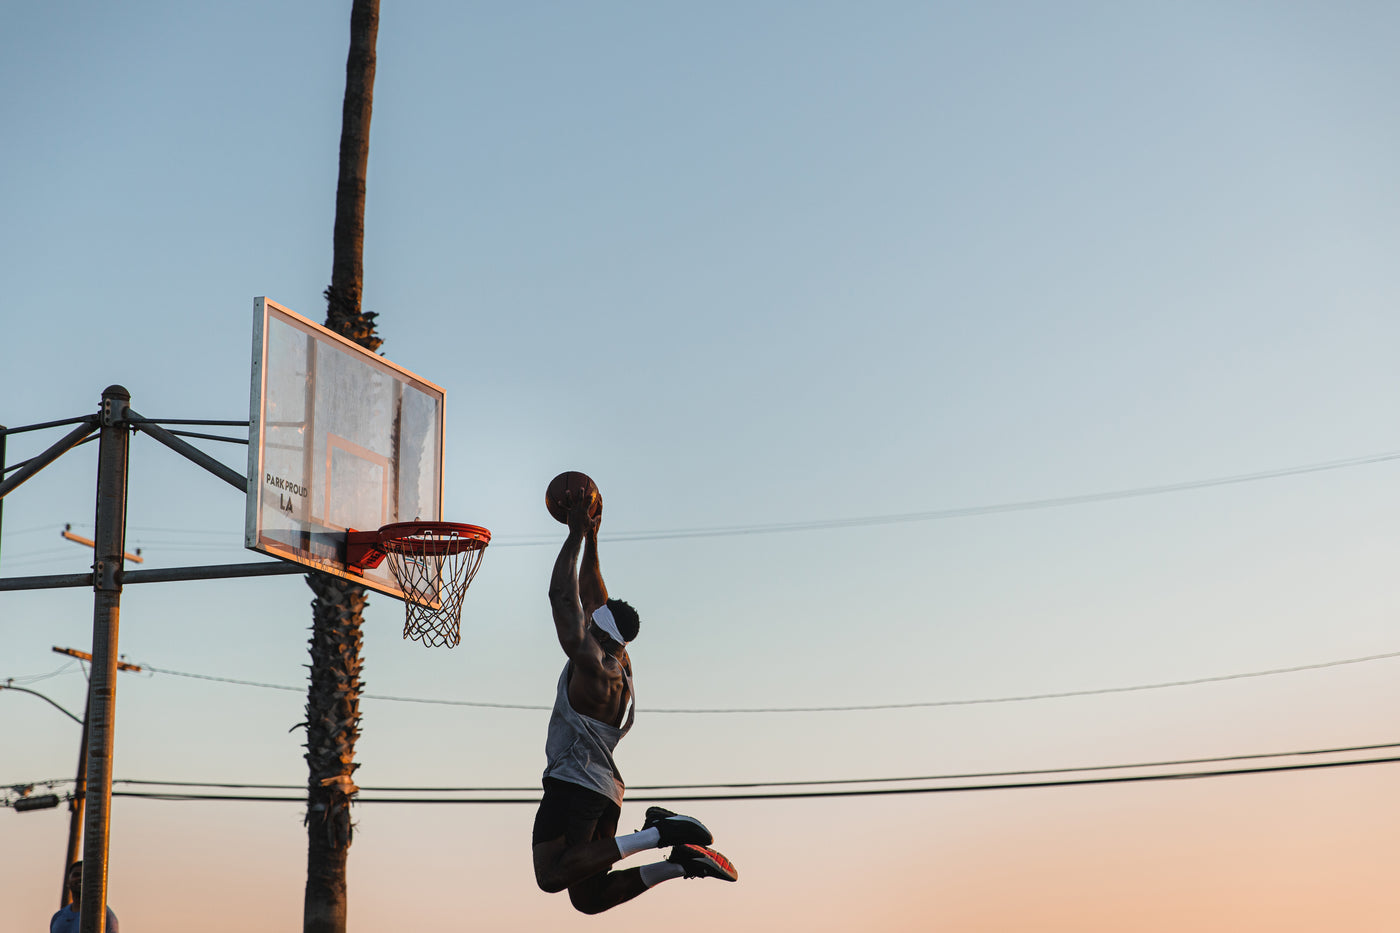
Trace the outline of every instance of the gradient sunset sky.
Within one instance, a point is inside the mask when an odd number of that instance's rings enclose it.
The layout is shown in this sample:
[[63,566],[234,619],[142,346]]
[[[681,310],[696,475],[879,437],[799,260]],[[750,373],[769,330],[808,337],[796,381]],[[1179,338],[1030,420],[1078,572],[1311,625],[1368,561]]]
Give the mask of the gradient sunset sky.
[[[402,642],[400,603],[374,596],[366,622],[361,787],[536,786],[560,654],[545,593],[562,530],[542,508],[544,484],[565,468],[590,472],[606,496],[602,561],[610,591],[639,607],[638,722],[619,752],[630,785],[729,784],[1040,771],[1398,743],[1400,562],[1400,266],[1399,8],[1383,3],[401,3],[383,2],[366,211],[365,308],[379,312],[384,355],[446,389],[446,516],[494,531],[454,651]],[[349,3],[46,3],[11,11],[0,34],[1,424],[17,426],[88,414],[114,382],[148,418],[246,418],[253,300],[262,294],[314,320],[324,317]],[[677,880],[596,920],[535,889],[528,857],[532,804],[361,804],[350,862],[350,929],[980,931],[1393,931],[1400,912],[1400,765],[1375,765],[1189,780],[864,797],[686,802],[741,871],[739,885]],[[127,587],[120,652],[147,670],[118,678],[115,770],[118,780],[304,785],[301,739],[310,590],[295,576]],[[299,803],[120,799],[114,800],[109,897],[127,932],[299,930],[306,840]],[[132,443],[128,544],[153,568],[245,561],[242,495],[140,435]],[[91,558],[59,530],[92,531],[95,444],[73,452],[4,500],[0,577],[81,572]],[[78,711],[84,672],[51,647],[91,647],[91,591],[0,592],[0,675]],[[58,902],[67,813],[0,811],[0,929],[41,931]],[[0,690],[0,787],[72,777],[79,727],[37,698]],[[1394,749],[1158,768],[1155,773],[1394,756]],[[11,464],[58,439],[51,433],[9,438]],[[204,445],[238,468],[243,447]],[[641,802],[624,807],[623,828],[641,824]]]

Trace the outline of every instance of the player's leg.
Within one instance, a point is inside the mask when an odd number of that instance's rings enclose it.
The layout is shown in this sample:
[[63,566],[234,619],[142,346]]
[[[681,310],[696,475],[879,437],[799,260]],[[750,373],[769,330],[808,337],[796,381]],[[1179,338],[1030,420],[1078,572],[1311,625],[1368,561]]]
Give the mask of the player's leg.
[[546,780],[543,800],[537,813],[532,835],[533,863],[538,886],[546,892],[557,893],[586,878],[606,871],[621,857],[614,839],[598,837],[598,822],[613,804],[607,798],[566,782]]
[[[594,915],[633,898],[662,881],[682,877],[721,877],[736,881],[737,875],[724,857],[702,845],[710,841],[710,832],[697,820],[657,807],[649,808],[642,830],[616,838],[620,810],[610,799],[578,785],[547,779],[533,834],[533,858],[537,885],[550,894],[567,889],[575,909]],[[671,858],[635,869],[610,871],[614,862],[645,849],[672,846]]]
[[545,891],[554,893],[606,871],[618,860],[646,849],[691,844],[709,844],[712,835],[698,820],[657,807],[648,808],[643,829],[615,839],[619,809],[610,799],[581,786],[546,778],[544,796],[537,814],[533,834],[533,855],[537,884]]
[[[570,900],[575,909],[586,914],[596,914],[636,897],[647,889],[637,868],[614,871],[602,871],[589,876],[569,886]],[[589,846],[602,844],[611,846],[614,851],[618,851],[615,837],[621,810],[613,804],[597,821],[594,837]]]
[[619,858],[614,844],[609,840],[570,846],[564,836],[534,844],[532,852],[537,885],[546,893],[558,893],[591,876],[606,872]]
[[[596,914],[629,900],[665,881],[680,878],[712,877],[736,882],[738,874],[732,863],[717,851],[696,843],[675,844],[668,859],[631,869],[616,870],[589,877],[569,888],[571,904],[582,913]],[[709,841],[709,831],[692,818],[682,817],[661,808],[649,808],[644,830],[616,840],[620,852],[629,853],[629,847],[623,840],[632,840],[632,845],[645,845],[660,823],[667,836],[683,834]],[[597,834],[601,838],[615,832],[620,811],[613,808],[599,820]]]

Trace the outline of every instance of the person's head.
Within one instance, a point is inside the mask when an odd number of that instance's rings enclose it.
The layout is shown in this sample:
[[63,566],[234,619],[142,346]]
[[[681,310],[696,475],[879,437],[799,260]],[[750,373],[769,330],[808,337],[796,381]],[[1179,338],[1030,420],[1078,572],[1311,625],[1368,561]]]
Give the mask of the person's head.
[[65,882],[67,890],[75,900],[80,897],[82,882],[82,868],[83,862],[79,860],[71,864],[68,870]]
[[608,599],[606,604],[612,613],[620,633],[627,642],[635,640],[639,632],[640,622],[638,613],[631,605],[624,601],[616,599]]
[[[635,609],[623,600],[608,599],[606,605],[618,630],[625,642],[631,642],[638,635],[640,624],[639,617]],[[590,621],[589,630],[593,638],[602,646],[604,651],[615,656],[620,654],[624,646],[615,639],[594,621]]]

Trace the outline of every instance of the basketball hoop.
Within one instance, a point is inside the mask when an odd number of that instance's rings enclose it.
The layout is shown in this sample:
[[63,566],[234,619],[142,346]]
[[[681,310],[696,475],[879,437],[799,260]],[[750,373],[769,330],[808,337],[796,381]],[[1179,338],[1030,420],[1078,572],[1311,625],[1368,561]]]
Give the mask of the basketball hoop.
[[478,569],[491,534],[486,528],[467,524],[444,522],[403,522],[383,526],[376,532],[350,533],[352,549],[357,550],[353,563],[363,567],[374,567],[385,556],[392,574],[402,592],[405,605],[404,639],[413,638],[428,646],[455,647],[460,641],[460,611],[464,596]]

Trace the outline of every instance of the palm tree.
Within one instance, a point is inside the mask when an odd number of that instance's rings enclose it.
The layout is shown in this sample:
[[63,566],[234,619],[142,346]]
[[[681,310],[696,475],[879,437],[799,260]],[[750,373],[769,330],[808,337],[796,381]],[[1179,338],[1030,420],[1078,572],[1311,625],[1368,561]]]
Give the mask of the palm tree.
[[[353,830],[349,807],[358,789],[353,782],[355,746],[359,733],[361,622],[366,599],[364,587],[326,574],[312,573],[306,579],[314,594],[312,635],[310,640],[311,670],[306,711],[308,782],[307,814],[308,856],[304,908],[304,933],[345,933],[347,911],[346,866]],[[364,206],[379,10],[379,0],[353,0],[340,145],[331,284],[324,293],[327,303],[326,326],[372,351],[383,343],[375,334],[375,314],[362,312]]]

